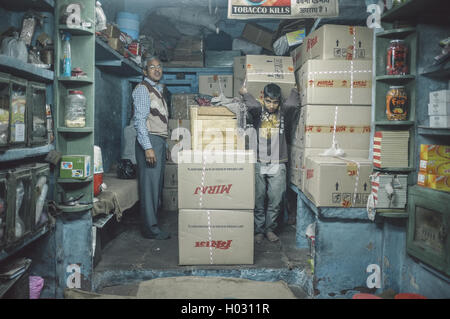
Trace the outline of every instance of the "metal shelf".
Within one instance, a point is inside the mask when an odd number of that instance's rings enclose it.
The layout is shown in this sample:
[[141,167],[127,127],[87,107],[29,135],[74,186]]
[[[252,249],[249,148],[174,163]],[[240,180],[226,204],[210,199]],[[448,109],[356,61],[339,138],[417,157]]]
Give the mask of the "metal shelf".
[[407,28],[390,29],[392,30],[383,31],[376,34],[376,36],[380,38],[395,39],[404,38],[413,33],[417,30],[413,27],[405,27]]
[[15,160],[19,160],[28,157],[35,157],[43,155],[45,155],[49,152],[54,149],[54,144],[50,144],[48,145],[32,148],[25,148],[9,149],[5,152],[4,153],[0,153],[0,162],[10,161]]
[[76,184],[81,183],[87,183],[92,182],[93,178],[94,177],[90,176],[84,179],[80,179],[62,178],[58,178],[57,181],[59,183],[69,184],[76,183]]
[[410,126],[414,125],[415,122],[413,121],[394,121],[385,120],[381,121],[374,121],[375,126],[376,125],[383,126]]
[[95,38],[95,63],[97,67],[106,72],[112,73],[121,76],[139,76],[143,74],[142,68],[139,65],[125,57],[113,49],[105,42],[98,38]]
[[59,25],[59,31],[68,32],[72,35],[94,35],[94,27],[90,28],[81,27],[70,27],[66,25]]
[[440,135],[438,136],[446,135],[450,135],[450,128],[434,128],[423,126],[418,126],[418,134],[423,135]]
[[377,76],[375,77],[376,81],[382,81],[388,83],[405,83],[413,80],[417,77],[414,75],[408,74],[410,75],[387,75]]
[[50,83],[54,80],[54,73],[53,71],[38,67],[32,64],[23,62],[16,58],[0,54],[0,71],[11,74],[16,76],[23,77],[29,80],[45,82]]
[[74,128],[62,127],[60,127],[56,130],[60,133],[90,133],[94,132],[94,128],[92,127]]
[[406,21],[418,22],[419,18],[426,17],[433,17],[440,20],[440,18],[444,17],[448,20],[448,12],[444,9],[448,4],[448,0],[409,0],[399,5],[394,7],[383,14],[381,18],[383,22]]
[[450,78],[450,60],[448,60],[448,61],[439,65],[431,66],[427,68],[424,69],[420,74],[420,75],[428,77],[437,78],[435,79],[449,80]]
[[25,11],[28,9],[33,9],[39,11],[53,12],[54,10],[54,0],[13,0],[15,1],[9,0],[11,1],[6,1],[6,3],[2,3],[0,6],[8,10],[19,11]]
[[44,226],[35,232],[31,234],[27,235],[23,238],[19,240],[20,244],[16,244],[10,247],[11,248],[6,247],[5,249],[0,250],[0,261],[1,261],[7,258],[20,250],[34,241],[38,239],[44,235],[52,229],[52,225],[48,224],[45,224]]

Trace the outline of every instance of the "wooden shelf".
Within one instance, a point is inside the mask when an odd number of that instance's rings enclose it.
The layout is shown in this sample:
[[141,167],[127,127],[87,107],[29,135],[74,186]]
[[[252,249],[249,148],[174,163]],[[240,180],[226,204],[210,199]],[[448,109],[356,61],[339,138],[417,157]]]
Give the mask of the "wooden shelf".
[[394,168],[396,167],[390,168],[392,167],[387,168],[383,168],[375,167],[374,165],[373,169],[377,171],[386,172],[413,172],[414,170],[414,168],[412,167],[400,167]]
[[410,0],[396,6],[389,10],[384,13],[381,18],[383,22],[408,21],[417,22],[418,19],[424,17],[433,17],[437,18],[446,17],[448,20],[448,11],[444,8],[446,8],[448,4],[448,0]]
[[38,81],[50,83],[54,80],[54,72],[50,70],[38,67],[34,65],[29,63],[25,63],[20,60],[16,58],[0,54],[0,71],[2,72],[9,73],[16,76],[23,77],[28,80]]
[[13,149],[15,148],[9,149],[4,153],[0,153],[0,162],[10,161],[15,160],[19,160],[28,157],[35,157],[45,155],[55,148],[53,144],[31,148],[19,148]]
[[439,65],[431,66],[424,69],[420,74],[420,75],[433,78],[445,80],[450,80],[450,59],[446,62]]
[[13,1],[2,1],[5,2],[0,5],[0,6],[8,10],[19,11],[25,11],[28,9],[33,9],[37,11],[40,11],[53,12],[54,8],[54,0],[15,0]]
[[43,225],[45,226],[41,226],[41,228],[37,230],[33,233],[26,235],[21,239],[20,239],[18,244],[13,244],[10,248],[6,247],[5,249],[0,250],[0,261],[1,261],[7,258],[20,250],[34,241],[38,239],[44,235],[52,229],[52,225],[48,224]]
[[85,179],[78,179],[62,178],[58,178],[57,181],[59,183],[68,184],[77,183],[75,184],[84,183],[88,183],[93,181],[93,177],[91,176],[90,176]]
[[413,80],[416,78],[415,75],[410,75],[412,74],[408,75],[387,75],[377,76],[375,77],[376,81],[381,81],[392,84],[399,83],[405,83]]
[[446,135],[450,135],[450,128],[434,128],[423,126],[419,126],[418,129],[418,134],[423,135],[440,135],[438,136]]
[[94,132],[94,128],[92,127],[73,128],[64,127],[60,127],[56,130],[60,133],[90,133]]
[[407,27],[403,28],[393,29],[389,30],[380,32],[375,35],[380,38],[395,39],[402,39],[415,32],[416,32],[416,28],[412,27]]
[[384,120],[380,121],[374,121],[375,126],[376,125],[383,126],[410,126],[414,125],[415,122],[413,121],[395,121]]
[[81,27],[70,27],[66,25],[59,25],[59,31],[68,32],[72,35],[94,35],[94,31],[95,27],[94,26],[90,28]]

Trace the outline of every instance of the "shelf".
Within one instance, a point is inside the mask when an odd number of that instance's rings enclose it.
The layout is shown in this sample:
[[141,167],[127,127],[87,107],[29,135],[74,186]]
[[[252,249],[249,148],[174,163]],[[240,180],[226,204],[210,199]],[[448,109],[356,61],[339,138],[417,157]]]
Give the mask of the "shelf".
[[386,82],[387,83],[405,83],[411,81],[415,79],[415,75],[384,75],[380,76],[376,76],[375,79],[378,81]]
[[7,258],[20,250],[31,243],[39,238],[48,232],[52,229],[52,225],[46,224],[45,225],[34,233],[32,234],[27,235],[23,238],[19,240],[20,244],[15,245],[10,248],[5,248],[7,249],[0,250],[0,261],[1,261]]
[[112,73],[121,76],[141,76],[143,73],[142,68],[134,62],[125,57],[113,49],[105,42],[98,38],[96,38],[95,41],[95,62],[96,66],[106,72]]
[[376,214],[382,217],[389,218],[408,218],[409,216],[409,214],[408,213],[403,211],[404,212],[381,212],[381,210],[376,210],[377,212]]
[[94,27],[90,28],[81,27],[70,27],[66,25],[59,25],[59,30],[64,32],[68,32],[72,35],[94,35]]
[[60,205],[56,205],[57,208],[65,213],[73,213],[84,212],[93,208],[93,205],[91,204],[87,205],[78,205],[72,206]]
[[413,27],[406,27],[404,28],[394,29],[381,32],[377,33],[376,36],[380,38],[395,39],[402,39],[415,32],[417,30]]
[[382,121],[375,121],[374,123],[375,125],[384,126],[413,126],[415,122],[413,121],[394,121],[384,120]]
[[394,7],[383,14],[381,18],[383,22],[406,21],[416,21],[418,18],[427,17],[425,16],[439,18],[446,17],[448,20],[448,11],[444,9],[448,4],[448,0],[411,0]]
[[0,71],[2,72],[9,73],[16,76],[23,77],[29,80],[37,81],[41,81],[49,83],[54,80],[54,73],[53,71],[38,67],[34,65],[29,63],[25,63],[13,57],[8,56],[0,54]]
[[92,127],[74,128],[62,127],[60,127],[56,130],[60,133],[90,133],[94,132],[94,128]]
[[12,1],[6,1],[6,3],[1,4],[0,7],[2,7],[8,10],[19,11],[27,11],[27,9],[33,9],[37,11],[41,11],[52,12],[54,11],[54,0],[16,0]]
[[58,178],[57,181],[58,183],[67,184],[71,184],[76,183],[74,184],[84,183],[88,183],[93,181],[93,177],[91,176],[90,176],[85,179],[78,179],[62,178]]
[[418,134],[423,135],[450,135],[450,128],[434,128],[423,126],[418,126]]
[[446,80],[450,80],[450,60],[446,60],[448,61],[439,65],[431,66],[424,69],[420,74],[420,75],[424,76],[429,77]]
[[373,169],[377,171],[386,172],[413,172],[414,170],[414,168],[410,167],[391,168],[379,168],[374,166]]
[[57,80],[63,83],[83,84],[92,84],[93,82],[94,81],[88,78],[90,77],[69,77],[59,76]]
[[52,150],[54,150],[54,144],[50,144],[48,145],[32,148],[23,148],[9,149],[5,152],[4,153],[0,153],[0,162],[10,161],[15,160],[19,160],[28,157],[35,157],[45,155]]

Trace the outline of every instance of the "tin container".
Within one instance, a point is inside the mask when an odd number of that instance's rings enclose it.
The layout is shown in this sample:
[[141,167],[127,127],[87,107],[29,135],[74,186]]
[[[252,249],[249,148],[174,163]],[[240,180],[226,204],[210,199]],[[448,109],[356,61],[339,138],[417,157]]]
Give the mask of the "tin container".
[[407,120],[408,112],[408,97],[404,86],[391,86],[386,96],[386,114],[388,120],[393,120],[402,121]]

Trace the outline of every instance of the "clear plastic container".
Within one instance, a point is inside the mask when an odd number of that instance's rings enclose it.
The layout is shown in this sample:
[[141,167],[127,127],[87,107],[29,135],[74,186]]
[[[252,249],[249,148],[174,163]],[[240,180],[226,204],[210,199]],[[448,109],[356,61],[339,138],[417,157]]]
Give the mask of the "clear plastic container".
[[65,112],[66,110],[65,117],[65,123],[66,127],[70,127],[75,128],[85,127],[86,123],[86,99],[82,91],[76,90],[71,90],[68,95],[66,105]]

